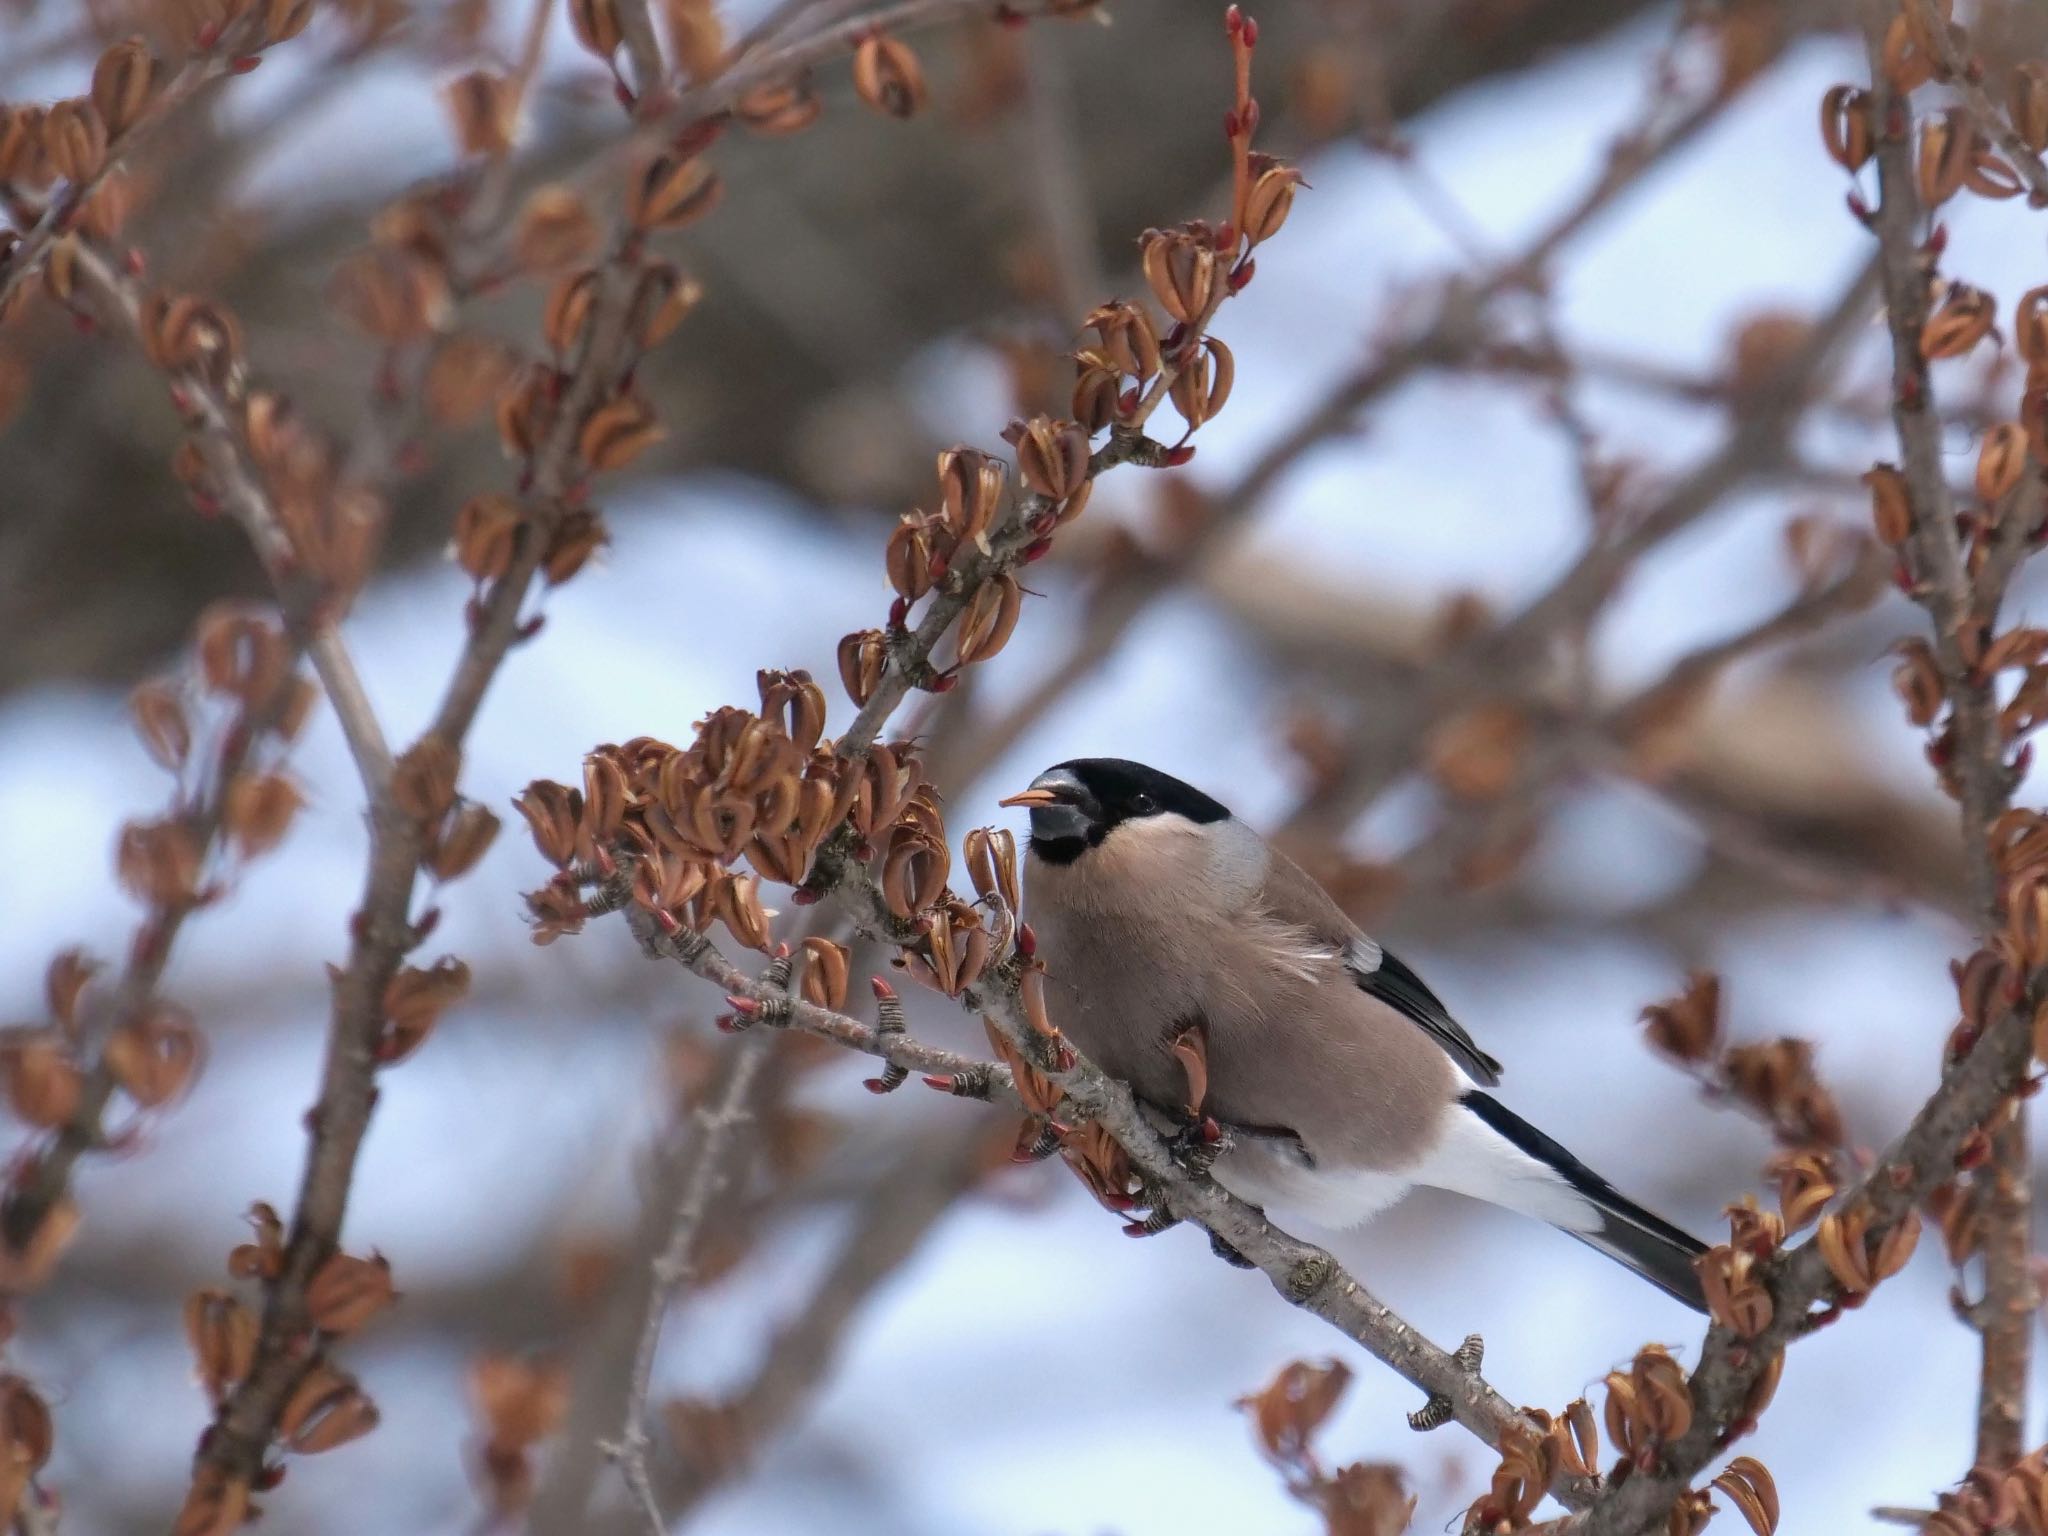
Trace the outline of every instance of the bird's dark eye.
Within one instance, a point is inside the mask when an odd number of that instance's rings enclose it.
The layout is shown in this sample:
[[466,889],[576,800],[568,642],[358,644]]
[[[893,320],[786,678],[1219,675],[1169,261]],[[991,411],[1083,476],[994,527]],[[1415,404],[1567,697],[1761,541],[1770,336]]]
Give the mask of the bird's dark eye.
[[1147,794],[1141,792],[1132,796],[1129,805],[1131,813],[1137,815],[1146,815],[1152,813],[1156,808],[1153,799]]

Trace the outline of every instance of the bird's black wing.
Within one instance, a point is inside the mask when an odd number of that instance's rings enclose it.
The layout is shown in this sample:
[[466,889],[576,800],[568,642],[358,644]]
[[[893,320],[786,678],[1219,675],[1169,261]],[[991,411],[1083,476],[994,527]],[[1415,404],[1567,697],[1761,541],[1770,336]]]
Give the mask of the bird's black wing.
[[1501,1064],[1481,1049],[1462,1026],[1458,1024],[1418,975],[1390,952],[1367,939],[1352,946],[1346,955],[1346,966],[1359,988],[1405,1015],[1432,1037],[1473,1080],[1482,1086],[1496,1086],[1500,1080]]

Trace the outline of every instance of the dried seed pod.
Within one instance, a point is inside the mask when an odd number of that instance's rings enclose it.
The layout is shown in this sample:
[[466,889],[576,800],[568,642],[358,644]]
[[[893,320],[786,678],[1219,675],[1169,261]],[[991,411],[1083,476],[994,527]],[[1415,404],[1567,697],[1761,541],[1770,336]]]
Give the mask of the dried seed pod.
[[1072,416],[1091,436],[1104,430],[1120,417],[1123,391],[1121,376],[1099,352],[1084,351],[1076,355],[1077,370],[1071,398]]
[[900,828],[887,851],[880,884],[886,903],[896,917],[907,920],[930,908],[944,891],[950,868],[950,853],[944,844],[914,830]]
[[1222,410],[1229,396],[1234,380],[1234,360],[1228,348],[1218,339],[1203,337],[1200,350],[1189,357],[1175,377],[1170,392],[1174,404],[1191,431],[1197,429]]
[[827,702],[823,690],[806,670],[792,671],[763,670],[757,673],[757,689],[761,702],[761,716],[778,724],[797,751],[808,756],[821,739],[826,718]]
[[0,1087],[14,1116],[28,1126],[46,1130],[68,1123],[77,1111],[82,1096],[83,1078],[76,1064],[54,1039],[30,1036],[0,1046]]
[[561,183],[547,183],[532,190],[521,207],[513,242],[513,258],[525,272],[555,271],[588,261],[597,250],[603,233],[585,198],[575,188]]
[[558,401],[565,376],[546,366],[536,363],[525,368],[500,397],[496,408],[496,421],[504,451],[514,459],[529,460],[539,449],[553,425]]
[[1788,1230],[1799,1230],[1817,1218],[1839,1189],[1832,1157],[1818,1150],[1797,1150],[1779,1153],[1766,1166],[1766,1173],[1777,1180],[1784,1226]]
[[1009,830],[982,827],[971,830],[966,837],[964,849],[971,883],[982,900],[998,902],[1013,913],[1021,909],[1017,871],[1016,839]]
[[1162,366],[1161,344],[1148,311],[1140,303],[1118,300],[1100,305],[1085,318],[1084,324],[1095,331],[1100,339],[1099,354],[1104,366],[1119,374],[1130,375],[1141,382],[1157,374]]
[[634,333],[641,350],[649,350],[671,335],[702,299],[703,285],[670,263],[657,263],[643,270],[638,281],[632,307]]
[[634,393],[621,393],[593,410],[579,434],[579,454],[593,471],[604,472],[624,467],[667,434],[645,401]]
[[71,182],[80,182],[95,176],[105,164],[108,148],[108,131],[92,99],[71,98],[58,101],[48,108],[41,125],[43,151],[58,175]]
[[370,336],[392,346],[416,343],[446,326],[453,312],[453,295],[443,266],[412,250],[380,245],[370,246],[342,260],[329,287],[333,303]]
[[2018,422],[2005,422],[1994,426],[1985,433],[1980,445],[1975,476],[1975,488],[1978,496],[1988,506],[1994,506],[2003,500],[2018,484],[2027,464],[2028,449],[2025,429]]
[[810,936],[803,941],[802,997],[813,1005],[835,1011],[844,1011],[850,974],[850,951],[843,945],[819,936]]
[[102,963],[80,948],[72,947],[59,952],[50,962],[45,975],[45,1002],[51,1018],[69,1034],[76,1034],[79,1023],[78,1007],[81,995],[93,976],[102,968]]
[[1090,454],[1087,435],[1077,423],[1038,416],[1026,422],[1013,423],[1005,435],[1015,447],[1020,476],[1032,492],[1054,501],[1064,501],[1075,495],[1088,480]]
[[1724,1494],[1743,1516],[1757,1536],[1774,1536],[1780,1516],[1780,1503],[1774,1481],[1766,1468],[1752,1457],[1739,1456],[1732,1459],[1710,1485]]
[[593,312],[598,289],[598,274],[593,270],[586,269],[561,277],[551,288],[543,306],[542,335],[556,358],[569,358],[579,351]]
[[254,1359],[258,1330],[256,1316],[226,1291],[204,1288],[193,1293],[185,1302],[184,1319],[188,1341],[194,1354],[200,1383],[216,1405],[246,1375]]
[[151,757],[162,767],[175,773],[181,769],[189,754],[192,742],[191,729],[182,701],[182,687],[174,677],[158,677],[138,685],[130,695],[129,706],[137,734]]
[[377,1409],[350,1378],[324,1363],[315,1363],[291,1394],[279,1416],[279,1440],[289,1452],[310,1455],[332,1450],[373,1430],[379,1421]]
[[575,576],[599,550],[609,542],[609,535],[599,514],[579,507],[561,517],[552,531],[542,562],[542,575],[551,586],[560,586]]
[[1979,133],[1972,119],[1960,109],[1950,109],[1922,121],[1916,164],[1916,181],[1924,208],[1934,210],[1960,190],[1978,153]]
[[961,618],[958,635],[958,654],[961,665],[970,665],[989,659],[999,653],[1015,630],[1021,611],[1022,589],[1014,577],[1005,572],[977,588]]
[[1684,991],[1675,999],[1646,1008],[1640,1017],[1650,1044],[1679,1062],[1696,1064],[1711,1060],[1718,1052],[1721,1032],[1719,979],[1713,972],[1695,971],[1689,975]]
[[942,451],[938,457],[938,475],[941,494],[941,515],[945,526],[956,540],[972,541],[986,550],[986,537],[1000,503],[1006,474],[1002,462],[972,448],[956,447]]
[[252,1204],[246,1216],[254,1234],[254,1241],[239,1245],[230,1252],[228,1263],[229,1272],[237,1278],[274,1279],[282,1272],[285,1260],[285,1230],[276,1210],[266,1202],[259,1201]]
[[307,1284],[305,1299],[308,1319],[322,1332],[338,1335],[354,1332],[397,1299],[388,1261],[376,1253],[366,1260],[343,1253],[333,1253],[320,1266]]
[[1820,111],[1821,134],[1826,152],[1839,165],[1853,174],[1869,161],[1874,145],[1870,99],[1867,91],[1842,83],[1831,88],[1823,95]]
[[1912,530],[1912,513],[1909,493],[1903,474],[1890,463],[1879,463],[1861,477],[1871,491],[1873,524],[1877,536],[1886,546],[1895,547],[1905,542]]
[[423,401],[430,415],[443,426],[464,428],[480,420],[518,373],[518,359],[508,348],[489,338],[472,334],[457,334],[446,338],[435,350],[427,371],[422,392]]
[[926,88],[921,66],[914,52],[900,40],[875,31],[863,38],[856,49],[853,64],[853,80],[857,94],[871,107],[887,115],[901,119],[912,117],[926,102]]
[[496,70],[478,69],[461,74],[444,86],[442,92],[462,155],[493,158],[509,151],[518,122],[521,89],[517,82]]
[[927,515],[913,512],[900,519],[885,545],[885,570],[892,587],[906,603],[916,603],[934,586],[932,573],[935,561],[934,536],[938,532]]
[[1946,685],[1930,647],[1918,637],[1910,637],[1897,643],[1894,648],[1901,657],[1892,674],[1893,688],[1906,706],[1908,718],[1917,728],[1932,726],[1946,704]]
[[2026,60],[2015,66],[2008,82],[2008,103],[2011,125],[2023,142],[2037,154],[2048,151],[2048,65],[2036,60]]
[[405,967],[394,976],[386,988],[380,1032],[371,1052],[378,1063],[388,1065],[404,1059],[420,1046],[444,1012],[467,994],[470,983],[470,969],[460,960],[443,956],[431,968]]
[[568,0],[569,15],[574,34],[583,47],[609,65],[623,41],[623,32],[615,0]]
[[682,158],[664,152],[650,160],[632,184],[627,211],[636,230],[680,229],[711,212],[722,196],[722,180],[696,157]]
[[123,886],[141,901],[158,908],[181,907],[196,901],[202,853],[188,826],[181,819],[152,822],[130,822],[123,826],[117,847],[116,870]]
[[849,697],[856,706],[864,706],[880,687],[887,669],[887,639],[880,630],[869,629],[852,633],[842,638],[838,648],[838,660],[842,682]]
[[280,843],[305,799],[295,784],[281,773],[243,773],[230,782],[224,798],[223,826],[244,859],[258,857]]
[[110,138],[117,138],[141,118],[156,90],[158,65],[144,37],[133,35],[107,48],[96,61],[92,76],[90,98]]
[[764,136],[779,137],[794,135],[811,126],[822,115],[823,103],[813,87],[810,72],[806,69],[790,79],[765,83],[754,87],[741,94],[734,104],[734,115],[748,128]]
[[508,497],[490,494],[470,499],[458,513],[449,552],[465,572],[479,583],[494,581],[507,574],[516,550],[518,531],[523,519],[522,508]]
[[42,129],[45,112],[40,106],[0,106],[0,180],[46,181],[48,176],[37,176],[36,172],[43,162]]
[[1195,325],[1205,318],[1219,291],[1216,253],[1210,241],[1186,230],[1165,231],[1149,230],[1141,237],[1141,265],[1148,284],[1166,312],[1183,325]]
[[2014,336],[2016,348],[2032,373],[2038,373],[2048,366],[2048,285],[2029,290],[2016,302]]
[[445,815],[454,803],[461,762],[460,751],[438,736],[426,735],[400,755],[393,767],[391,786],[392,799],[403,813],[417,821],[435,821]]
[[181,1095],[197,1073],[203,1054],[200,1036],[189,1016],[168,1005],[159,1005],[148,1013],[130,1021],[109,1036],[102,1057],[114,1081],[143,1108],[157,1108]]
[[1894,16],[1887,28],[1881,52],[1880,65],[1888,82],[1899,96],[1907,96],[1934,78],[1934,59],[1915,37],[1915,30],[1908,18],[1908,13]]
[[1959,356],[1967,352],[1990,332],[1995,318],[1995,302],[1989,293],[1966,284],[1950,284],[1941,304],[1927,319],[1921,331],[1920,348],[1923,357],[1929,360]]
[[240,324],[223,308],[191,296],[151,293],[143,299],[139,321],[145,351],[154,365],[167,372],[196,371],[216,383],[227,378],[239,364],[241,353]]
[[1251,159],[1254,178],[1245,198],[1243,234],[1250,245],[1256,245],[1271,238],[1278,233],[1290,212],[1296,189],[1305,183],[1300,170],[1277,163],[1264,155],[1253,155]]

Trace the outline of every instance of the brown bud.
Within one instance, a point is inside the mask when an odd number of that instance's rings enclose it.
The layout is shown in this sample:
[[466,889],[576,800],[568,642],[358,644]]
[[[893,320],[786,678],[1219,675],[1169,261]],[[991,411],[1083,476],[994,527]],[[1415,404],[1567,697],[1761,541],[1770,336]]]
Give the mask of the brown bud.
[[68,181],[79,182],[95,176],[105,163],[108,149],[108,132],[93,102],[85,98],[72,98],[56,102],[47,111],[42,123],[42,141],[44,152],[57,173]]
[[226,309],[190,296],[152,293],[142,303],[139,322],[144,348],[152,363],[166,372],[195,371],[216,381],[226,377],[238,363],[242,351],[239,325]]
[[266,1202],[259,1201],[252,1204],[246,1216],[253,1230],[253,1241],[238,1245],[229,1253],[228,1272],[238,1278],[274,1279],[282,1272],[285,1260],[285,1234],[283,1224],[275,1209]]
[[1937,663],[1927,643],[1917,637],[1910,637],[1895,646],[1901,658],[1892,675],[1894,690],[1906,706],[1909,719],[1916,727],[1927,728],[1938,718],[1946,700],[1946,686]]
[[1095,330],[1100,338],[1100,353],[1105,365],[1119,373],[1130,375],[1142,381],[1158,373],[1162,363],[1160,344],[1149,313],[1142,304],[1126,301],[1113,301],[1099,306],[1086,317],[1084,324]]
[[616,7],[616,0],[567,0],[572,30],[582,46],[602,60],[610,62],[623,41],[623,33]]
[[143,37],[132,36],[107,48],[97,60],[93,72],[90,97],[110,138],[117,138],[140,119],[156,89],[157,63]]
[[1922,122],[1916,164],[1916,182],[1925,209],[1934,210],[1960,190],[1976,157],[1979,140],[1974,122],[1961,109],[1950,109]]
[[922,108],[927,94],[921,67],[915,53],[900,41],[877,31],[864,38],[856,49],[853,66],[853,80],[858,96],[871,107],[895,118],[909,118]]
[[1732,1459],[1712,1481],[1711,1486],[1722,1493],[1743,1517],[1757,1536],[1774,1536],[1780,1517],[1780,1502],[1774,1481],[1766,1468],[1752,1457],[1739,1456]]
[[553,285],[544,304],[542,327],[544,339],[557,358],[570,358],[578,352],[589,325],[598,291],[598,274],[593,270],[584,270],[562,277]]
[[1861,480],[1871,489],[1873,523],[1877,538],[1887,546],[1896,547],[1904,543],[1912,531],[1912,513],[1907,484],[1901,472],[1892,464],[1880,463],[1864,474]]
[[291,780],[279,773],[243,773],[229,785],[225,797],[223,827],[244,858],[255,858],[280,843],[305,798]]
[[934,527],[924,514],[913,514],[901,518],[885,544],[885,570],[892,587],[906,602],[915,603],[930,591],[932,586],[933,544]]
[[463,155],[496,157],[510,149],[518,118],[520,93],[517,82],[494,70],[478,69],[459,75],[443,88],[443,98],[449,111],[459,149]]
[[1105,429],[1118,419],[1121,412],[1122,378],[1097,351],[1083,351],[1076,356],[1077,370],[1071,398],[1073,417],[1091,436]]
[[1823,142],[1829,157],[1854,174],[1868,161],[1874,148],[1868,93],[1851,85],[1836,85],[1822,97],[1820,120]]
[[343,1253],[333,1253],[320,1265],[307,1285],[305,1300],[307,1315],[315,1328],[336,1335],[354,1332],[396,1299],[388,1261],[376,1253],[366,1260]]
[[592,471],[603,472],[623,468],[666,434],[645,401],[635,393],[620,393],[596,408],[585,421],[578,442],[578,452]]
[[713,210],[722,196],[723,182],[696,157],[681,158],[665,153],[651,159],[631,185],[627,211],[636,230],[681,229]]
[[526,272],[553,271],[587,261],[598,248],[602,233],[583,196],[572,187],[561,183],[548,183],[534,189],[521,208],[513,245],[514,260]]

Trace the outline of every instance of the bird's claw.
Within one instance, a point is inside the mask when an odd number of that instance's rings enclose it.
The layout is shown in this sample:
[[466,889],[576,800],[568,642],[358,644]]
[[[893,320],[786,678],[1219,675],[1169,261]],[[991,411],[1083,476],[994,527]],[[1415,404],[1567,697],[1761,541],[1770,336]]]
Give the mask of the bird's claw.
[[[1433,1393],[1422,1408],[1408,1415],[1408,1423],[1413,1431],[1424,1432],[1437,1428],[1451,1420],[1455,1411],[1451,1397],[1441,1393]],[[1484,1344],[1481,1334],[1468,1334],[1451,1358],[1466,1373],[1477,1376],[1483,1362]]]
[[1207,1176],[1217,1158],[1232,1145],[1228,1134],[1212,1116],[1190,1117],[1167,1141],[1168,1149],[1176,1161],[1194,1176]]

